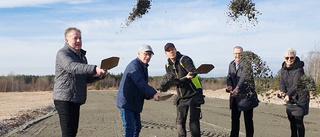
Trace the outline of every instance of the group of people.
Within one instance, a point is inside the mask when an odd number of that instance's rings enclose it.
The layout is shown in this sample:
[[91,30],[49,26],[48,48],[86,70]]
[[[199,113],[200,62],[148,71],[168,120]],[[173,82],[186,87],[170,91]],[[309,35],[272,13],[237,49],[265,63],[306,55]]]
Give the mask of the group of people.
[[[239,46],[235,46],[233,49],[234,60],[229,64],[229,68],[227,78],[227,87],[226,91],[231,92],[230,97],[231,121],[231,130],[230,137],[239,137],[239,119],[242,110],[244,114],[244,119],[246,134],[247,137],[253,137],[254,133],[253,114],[253,108],[258,107],[256,93],[253,94],[247,94],[254,91],[254,80],[252,83],[253,75],[247,75],[246,71],[252,71],[251,67],[246,67],[242,61],[241,63],[241,55],[243,51],[243,48]],[[310,97],[309,96],[309,91],[301,91],[300,92],[301,88],[297,87],[300,81],[299,80],[304,74],[304,63],[296,54],[296,50],[289,48],[284,52],[284,61],[280,70],[280,81],[279,88],[280,90],[279,97],[283,98],[286,103],[286,112],[290,123],[291,133],[291,137],[305,137],[305,129],[303,121],[304,116],[308,114]],[[248,95],[252,96],[248,98]]]
[[[151,99],[158,100],[159,93],[157,93],[156,89],[148,85],[148,73],[147,69],[149,61],[154,53],[152,49],[149,45],[142,45],[139,49],[137,58],[131,61],[127,66],[123,74],[118,90],[116,104],[120,111],[124,129],[124,137],[138,137],[141,129],[141,122],[140,113],[142,112],[143,104],[145,99]],[[183,55],[177,51],[173,43],[168,43],[163,47],[168,58],[168,62],[165,66],[166,72],[176,76],[175,84],[177,88],[177,97],[174,102],[177,108],[177,117],[176,122],[179,137],[187,136],[186,129],[186,121],[189,111],[190,117],[189,125],[192,136],[197,137],[201,136],[200,129],[201,109],[201,104],[204,104],[204,96],[203,96],[201,84],[198,78],[196,69],[192,60],[190,57]],[[184,77],[186,79],[180,79]]]
[[[89,65],[85,56],[86,52],[82,48],[81,31],[76,28],[72,27],[65,30],[65,46],[57,52],[55,72],[55,81],[53,95],[54,104],[59,116],[62,137],[75,137],[78,129],[80,106],[85,103],[87,96],[87,83],[91,83],[103,79],[107,71],[95,65]],[[186,121],[189,112],[189,124],[190,132],[192,137],[201,137],[200,124],[200,119],[202,118],[201,107],[205,102],[201,84],[193,60],[188,56],[182,54],[178,51],[173,43],[167,43],[164,47],[165,54],[168,58],[165,67],[166,73],[171,75],[175,78],[172,85],[176,85],[177,95],[173,102],[176,107],[176,121],[177,133],[179,137],[187,137]],[[158,100],[159,94],[156,89],[148,84],[148,69],[149,63],[154,53],[150,45],[143,44],[138,50],[137,57],[128,64],[121,79],[117,94],[116,106],[118,107],[123,124],[125,137],[138,137],[141,130],[141,119],[140,114],[143,108],[144,100],[149,99]],[[238,46],[233,48],[233,54],[234,60],[230,62],[227,78],[227,86],[226,91],[230,93],[231,125],[231,130],[230,137],[239,137],[240,117],[242,110],[244,114],[246,134],[247,137],[253,137],[254,133],[253,116],[253,109],[258,106],[258,101],[253,84],[249,84],[253,77],[252,75],[246,76],[245,72],[252,69],[247,69],[241,61],[242,47]],[[290,124],[292,137],[304,137],[305,131],[303,121],[304,115],[308,114],[309,102],[308,94],[298,94],[296,87],[299,79],[304,73],[303,67],[304,63],[297,57],[294,49],[289,48],[284,55],[285,60],[282,65],[280,79],[280,96],[283,97],[285,102],[290,102],[286,110]]]

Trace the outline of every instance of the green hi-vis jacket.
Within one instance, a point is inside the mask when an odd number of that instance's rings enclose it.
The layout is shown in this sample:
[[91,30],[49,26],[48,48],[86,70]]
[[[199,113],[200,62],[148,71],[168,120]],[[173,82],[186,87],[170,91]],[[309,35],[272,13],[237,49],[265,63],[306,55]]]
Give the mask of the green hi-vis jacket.
[[[170,59],[168,59],[168,63],[166,65],[166,72],[171,74],[175,76],[175,78],[180,80],[182,78],[188,74],[190,72],[194,72],[192,73],[197,74],[197,72],[193,62],[191,58],[187,56],[182,55],[181,53],[177,51],[176,60],[174,64]],[[201,92],[201,97],[202,95],[202,86],[199,80],[198,75],[197,75],[193,77],[195,78],[189,79],[184,79],[176,83],[177,88],[177,92],[178,98],[183,99],[187,99],[192,97],[198,93]]]

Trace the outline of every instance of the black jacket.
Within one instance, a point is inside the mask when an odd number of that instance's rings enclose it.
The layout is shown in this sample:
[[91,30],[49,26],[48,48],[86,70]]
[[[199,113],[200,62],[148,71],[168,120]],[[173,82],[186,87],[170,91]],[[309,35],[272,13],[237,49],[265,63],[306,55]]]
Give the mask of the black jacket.
[[[177,90],[178,100],[181,99],[185,99],[184,103],[190,104],[189,103],[190,99],[194,97],[199,97],[201,103],[199,104],[203,104],[204,102],[203,98],[202,87],[198,77],[198,75],[197,75],[193,77],[195,78],[189,79],[184,79],[180,81],[176,84]],[[177,51],[176,60],[174,64],[170,59],[168,59],[168,63],[166,65],[166,72],[171,74],[175,76],[175,78],[179,80],[188,74],[188,72],[192,72],[195,74],[197,73],[196,69],[192,60],[190,57],[182,55],[181,53]],[[194,101],[197,102],[199,101]]]
[[279,87],[281,92],[285,92],[289,97],[290,98],[290,102],[294,104],[295,105],[288,105],[287,108],[292,115],[296,116],[300,116],[308,114],[309,106],[309,91],[305,91],[297,87],[299,80],[300,77],[304,75],[304,71],[303,66],[304,68],[304,62],[300,61],[299,57],[296,57],[295,61],[290,67],[286,67],[286,63],[284,62],[282,63],[282,67],[280,71],[280,87]]
[[[232,107],[233,101],[236,101],[237,107],[239,111],[243,111],[246,110],[251,109],[258,106],[259,101],[256,93],[254,87],[254,81],[252,73],[249,73],[249,71],[253,72],[252,71],[251,65],[249,68],[245,68],[243,64],[240,61],[238,69],[236,69],[236,63],[232,60],[229,65],[228,73],[227,78],[227,86],[232,86],[232,90],[236,88],[238,85],[239,89],[238,96],[232,96],[230,93],[230,100],[229,98],[230,104],[230,110]],[[249,92],[253,92],[255,94],[249,94]],[[253,83],[251,84],[249,88],[249,83]]]

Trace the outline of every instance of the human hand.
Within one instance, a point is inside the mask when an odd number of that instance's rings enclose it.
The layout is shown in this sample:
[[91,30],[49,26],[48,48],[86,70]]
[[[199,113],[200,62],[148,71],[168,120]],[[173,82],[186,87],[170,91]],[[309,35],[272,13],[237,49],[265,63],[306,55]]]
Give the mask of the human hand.
[[96,70],[96,75],[101,76],[101,75],[105,75],[107,72],[107,70],[101,69],[101,68],[97,66],[95,70]]
[[194,77],[194,74],[191,72],[189,72],[186,76],[187,79],[190,79]]
[[277,97],[283,99],[285,97],[285,93],[281,91],[277,94]]
[[285,97],[285,93],[281,91],[279,92],[281,93],[279,93],[281,97]]
[[157,93],[153,95],[153,99],[154,101],[158,101],[158,99],[159,93]]
[[233,95],[237,95],[239,91],[239,87],[237,86],[232,92]]
[[289,96],[287,94],[284,99],[284,103],[285,102],[289,101]]
[[230,93],[228,92],[232,91],[232,86],[227,86],[226,91],[226,92]]

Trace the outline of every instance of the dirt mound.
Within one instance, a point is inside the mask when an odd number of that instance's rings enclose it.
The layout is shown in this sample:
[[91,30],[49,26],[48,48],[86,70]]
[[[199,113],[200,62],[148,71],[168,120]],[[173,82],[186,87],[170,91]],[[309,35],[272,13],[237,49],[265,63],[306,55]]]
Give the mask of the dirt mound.
[[[2,136],[23,125],[38,118],[48,114],[49,113],[55,109],[51,106],[48,106],[43,108],[31,110],[23,110],[18,112],[14,117],[7,119],[2,120],[0,123],[0,136]],[[23,127],[21,128],[25,128],[27,127]]]

